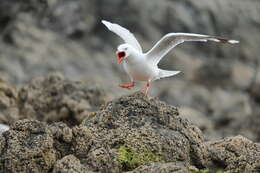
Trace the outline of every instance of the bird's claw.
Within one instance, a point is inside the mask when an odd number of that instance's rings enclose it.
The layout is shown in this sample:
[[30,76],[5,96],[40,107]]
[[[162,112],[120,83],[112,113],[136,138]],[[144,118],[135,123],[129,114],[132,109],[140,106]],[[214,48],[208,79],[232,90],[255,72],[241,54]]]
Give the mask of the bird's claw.
[[134,83],[130,83],[130,84],[123,85],[119,85],[119,87],[124,88],[130,90],[136,85]]
[[150,82],[147,82],[146,87],[145,89],[141,91],[145,96],[148,96],[148,91],[150,87]]
[[124,88],[130,90],[132,89],[132,87],[127,85],[119,85],[119,87]]

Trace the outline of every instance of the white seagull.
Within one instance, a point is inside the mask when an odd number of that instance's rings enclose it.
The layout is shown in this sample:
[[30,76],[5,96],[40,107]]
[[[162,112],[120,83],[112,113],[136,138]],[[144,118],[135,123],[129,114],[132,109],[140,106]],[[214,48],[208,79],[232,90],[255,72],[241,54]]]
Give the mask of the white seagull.
[[147,82],[146,86],[144,90],[145,95],[147,95],[151,82],[163,78],[173,76],[181,72],[179,71],[171,71],[165,70],[158,68],[158,64],[163,57],[172,49],[176,46],[186,41],[197,41],[204,42],[211,41],[228,44],[235,44],[240,42],[236,40],[229,40],[213,36],[197,34],[189,33],[168,33],[157,42],[152,48],[152,49],[145,53],[143,53],[142,49],[139,43],[135,37],[130,31],[123,27],[117,24],[102,20],[102,22],[108,29],[116,34],[123,39],[125,43],[118,46],[116,53],[118,57],[118,65],[122,62],[125,70],[130,77],[131,83],[119,86],[122,88],[131,89],[135,86],[135,82],[138,80]]

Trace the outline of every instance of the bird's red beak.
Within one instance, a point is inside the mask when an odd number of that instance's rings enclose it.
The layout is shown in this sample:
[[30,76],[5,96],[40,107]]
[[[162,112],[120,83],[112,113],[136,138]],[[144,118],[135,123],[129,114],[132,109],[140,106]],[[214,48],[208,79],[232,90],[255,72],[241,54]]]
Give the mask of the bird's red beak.
[[122,51],[121,53],[121,51],[117,51],[116,53],[118,57],[118,64],[120,64],[124,59],[126,54],[124,54],[126,53]]

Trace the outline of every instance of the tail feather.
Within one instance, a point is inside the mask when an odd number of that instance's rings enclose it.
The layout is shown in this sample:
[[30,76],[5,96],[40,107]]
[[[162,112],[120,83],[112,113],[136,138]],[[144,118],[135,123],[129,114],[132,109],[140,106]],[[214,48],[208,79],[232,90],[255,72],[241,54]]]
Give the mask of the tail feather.
[[159,73],[158,78],[155,79],[159,79],[172,76],[176,75],[181,72],[179,71],[172,71],[164,70],[160,70]]

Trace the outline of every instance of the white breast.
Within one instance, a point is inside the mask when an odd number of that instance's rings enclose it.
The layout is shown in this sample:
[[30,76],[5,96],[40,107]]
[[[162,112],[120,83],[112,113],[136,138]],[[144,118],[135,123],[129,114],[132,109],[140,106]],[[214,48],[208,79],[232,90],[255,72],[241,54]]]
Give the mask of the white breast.
[[158,73],[155,67],[154,67],[146,61],[145,57],[139,57],[129,56],[124,62],[124,67],[126,71],[134,80],[138,80],[145,81],[152,80],[157,74]]

